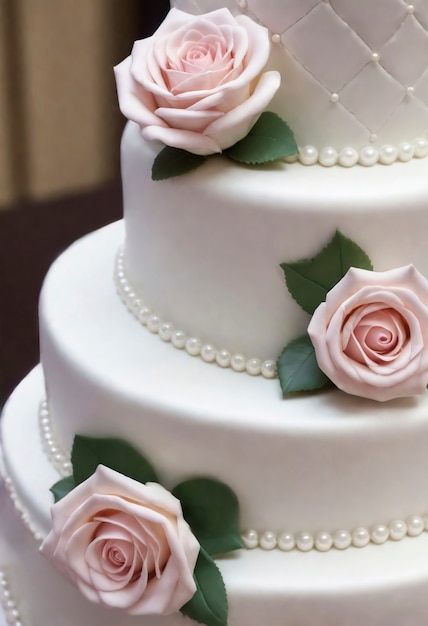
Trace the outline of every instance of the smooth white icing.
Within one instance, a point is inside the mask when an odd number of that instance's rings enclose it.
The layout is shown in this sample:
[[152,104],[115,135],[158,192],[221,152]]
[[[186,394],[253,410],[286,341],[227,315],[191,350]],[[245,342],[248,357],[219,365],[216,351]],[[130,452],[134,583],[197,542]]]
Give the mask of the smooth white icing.
[[[279,624],[308,625],[316,618],[316,626],[328,626],[345,623],[349,626],[377,626],[387,624],[425,626],[428,612],[428,568],[426,557],[428,533],[415,540],[409,537],[397,543],[389,542],[380,546],[369,546],[363,550],[351,548],[345,551],[331,549],[327,554],[315,550],[309,553],[254,550],[244,551],[218,559],[228,594],[230,626],[275,626]],[[38,543],[24,527],[0,484],[0,508],[1,512],[0,539],[1,566],[7,573],[9,589],[13,589],[14,602],[24,626],[38,626],[45,624],[112,626],[133,626],[137,623],[143,626],[194,626],[194,622],[177,613],[166,617],[134,617],[90,603],[68,581],[64,579],[38,551]],[[44,391],[42,374],[39,368],[26,378],[7,404],[2,422],[3,438],[8,464],[19,487],[20,496],[24,497],[29,519],[42,519],[41,530],[45,535],[49,527],[49,488],[55,475],[39,444],[36,417],[39,400]]]
[[126,265],[129,278],[144,302],[162,318],[181,330],[220,349],[262,359],[276,359],[287,343],[305,332],[310,319],[288,294],[280,264],[313,257],[329,242],[336,229],[357,242],[371,258],[375,269],[381,271],[413,263],[424,275],[428,276],[428,257],[424,245],[415,246],[422,233],[428,232],[427,190],[428,160],[416,160],[387,167],[324,168],[320,166],[307,168],[299,164],[276,163],[269,167],[247,169],[223,157],[214,157],[192,174],[160,182],[152,182],[150,175],[151,164],[160,147],[143,141],[137,125],[129,123],[124,133],[122,145],[122,170],[126,235]]
[[115,252],[124,234],[120,222],[79,241],[52,266],[43,289],[40,312],[41,352],[53,424],[63,448],[70,449],[75,432],[98,436],[120,436],[131,441],[150,457],[169,488],[192,474],[214,476],[232,486],[241,501],[241,528],[297,533],[305,530],[311,533],[370,526],[428,513],[428,498],[420,483],[428,469],[428,396],[378,404],[334,391],[281,400],[278,381],[246,376],[205,363],[171,347],[140,326],[116,296],[112,279]]
[[271,31],[273,44],[270,66],[281,71],[283,79],[282,86],[270,108],[286,118],[294,132],[300,146],[311,145],[318,151],[327,146],[333,146],[338,152],[343,148],[354,148],[358,150],[373,142],[379,150],[390,143],[397,147],[404,142],[411,143],[418,138],[426,138],[428,127],[428,76],[426,60],[428,52],[428,8],[425,0],[417,0],[410,4],[402,0],[251,0],[244,2],[233,0],[173,0],[173,6],[192,13],[203,13],[226,5],[234,13],[245,13],[266,26]]

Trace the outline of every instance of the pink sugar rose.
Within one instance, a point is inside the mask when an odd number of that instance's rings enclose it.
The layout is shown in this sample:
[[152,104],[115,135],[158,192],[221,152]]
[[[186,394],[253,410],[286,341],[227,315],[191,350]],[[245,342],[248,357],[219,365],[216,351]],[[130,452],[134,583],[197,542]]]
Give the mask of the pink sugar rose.
[[246,16],[233,17],[229,10],[224,8],[199,16],[194,16],[173,8],[153,36],[134,43],[132,54],[115,68],[120,109],[125,116],[140,125],[143,138],[200,155],[218,153],[245,137],[274,96],[280,84],[280,75],[275,70],[261,73],[269,57],[270,45],[268,30]]
[[100,465],[94,474],[52,507],[52,529],[40,549],[81,591],[89,600],[112,607],[117,607],[135,615],[158,614],[168,614],[178,610],[191,599],[196,590],[193,574],[200,546],[183,517],[180,502],[160,485],[153,483],[142,484],[108,468]]
[[344,277],[327,295],[326,301],[316,309],[308,328],[308,332],[314,346],[319,367],[337,387],[348,393],[380,401],[420,394],[425,391],[428,381],[428,281],[410,264],[404,267],[384,272],[375,272],[351,268]]

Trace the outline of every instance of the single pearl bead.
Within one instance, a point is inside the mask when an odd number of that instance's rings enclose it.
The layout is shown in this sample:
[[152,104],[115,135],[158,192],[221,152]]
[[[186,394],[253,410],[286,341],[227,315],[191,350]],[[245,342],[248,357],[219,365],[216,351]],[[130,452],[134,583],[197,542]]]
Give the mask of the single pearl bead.
[[202,343],[199,338],[191,337],[193,338],[188,338],[185,344],[185,348],[188,354],[192,356],[196,356],[200,355],[202,347]]
[[132,311],[134,314],[138,314],[138,312],[144,305],[143,301],[138,297],[137,297],[133,300],[132,307]]
[[179,349],[183,349],[185,347],[187,338],[184,332],[179,330],[177,330],[172,334],[171,339],[171,341],[174,346]]
[[304,165],[312,165],[318,162],[318,152],[316,148],[312,146],[307,145],[300,149],[299,156],[300,162]]
[[346,147],[340,151],[338,159],[338,163],[342,166],[347,167],[351,167],[357,164],[359,156],[357,151],[351,147]]
[[395,541],[399,541],[405,537],[407,533],[407,524],[402,520],[395,520],[390,523],[389,530],[390,538]]
[[334,533],[333,538],[333,542],[336,549],[342,550],[346,549],[351,545],[352,539],[351,535],[348,531],[344,530],[339,530]]
[[252,358],[247,361],[246,365],[246,369],[249,374],[253,376],[257,376],[260,375],[261,371],[261,360],[257,358]]
[[406,520],[407,526],[407,534],[412,537],[415,537],[421,534],[424,530],[425,526],[423,518],[419,516],[411,516]]
[[272,41],[272,43],[277,44],[281,43],[281,35],[279,34],[273,34],[271,39]]
[[170,341],[173,333],[174,332],[174,328],[172,324],[168,322],[165,322],[160,325],[158,333],[162,340],[166,341]]
[[412,143],[414,143],[415,155],[417,157],[422,158],[428,155],[428,140],[423,138],[418,138]]
[[276,377],[276,362],[272,360],[267,360],[262,363],[261,370],[262,375],[266,378],[267,378],[271,379]]
[[332,93],[330,96],[330,102],[335,103],[337,103],[338,102],[340,98],[339,99],[339,94],[335,93]]
[[275,548],[277,544],[277,540],[275,535],[273,532],[269,531],[265,531],[260,538],[259,543],[260,547],[265,550],[271,550]]
[[216,359],[216,361],[218,365],[224,368],[226,368],[230,366],[231,359],[231,355],[229,351],[225,349],[222,349],[217,352]]
[[283,158],[284,161],[289,164],[297,162],[299,160],[299,156],[298,154],[294,154]]
[[217,352],[214,346],[210,344],[207,344],[202,347],[201,352],[201,356],[204,361],[210,363],[215,361],[216,359],[216,354]]
[[412,159],[414,155],[414,148],[412,144],[410,143],[404,142],[406,143],[401,143],[398,148],[398,157],[401,161],[406,162]]
[[162,322],[159,316],[154,314],[148,318],[147,323],[147,327],[150,331],[151,332],[155,334],[157,333]]
[[368,544],[370,540],[370,536],[368,530],[365,528],[361,527],[354,530],[352,534],[352,544],[356,547],[363,547]]
[[338,160],[338,155],[337,151],[334,147],[328,146],[321,149],[319,155],[319,163],[325,167],[330,167],[336,164]]
[[360,152],[359,161],[361,165],[368,167],[373,165],[377,163],[379,158],[379,154],[377,149],[372,146],[367,146],[362,148]]
[[406,88],[406,92],[407,96],[413,96],[415,91],[414,87],[412,86],[410,86]]
[[326,551],[330,550],[333,544],[333,539],[331,535],[327,532],[317,532],[315,539],[315,545],[316,549],[322,552],[326,552]]
[[143,307],[142,307],[138,313],[138,318],[141,324],[146,325],[149,318],[152,314],[152,312],[150,308],[145,306]]
[[415,10],[415,7],[412,5],[408,5],[406,10],[407,10],[408,15],[409,14],[413,14]]
[[294,549],[296,544],[295,539],[292,533],[284,532],[283,532],[278,535],[277,542],[278,548],[284,551],[290,551]]
[[241,354],[236,354],[231,357],[231,367],[234,371],[241,372],[245,371],[246,369],[246,363],[247,361],[245,356]]
[[241,537],[245,547],[248,549],[253,549],[257,547],[259,543],[259,540],[257,531],[250,529],[248,529],[242,533]]
[[378,62],[380,57],[379,53],[375,52],[374,51],[371,55],[371,61],[374,62]]
[[394,146],[386,144],[380,148],[379,153],[379,160],[381,164],[389,165],[393,163],[397,160],[398,154],[398,149]]
[[370,537],[372,542],[379,545],[384,543],[388,540],[389,536],[389,530],[387,526],[383,524],[375,524],[370,530]]
[[310,533],[302,531],[298,534],[296,538],[296,545],[298,549],[305,552],[309,551],[313,548],[314,544],[314,537]]

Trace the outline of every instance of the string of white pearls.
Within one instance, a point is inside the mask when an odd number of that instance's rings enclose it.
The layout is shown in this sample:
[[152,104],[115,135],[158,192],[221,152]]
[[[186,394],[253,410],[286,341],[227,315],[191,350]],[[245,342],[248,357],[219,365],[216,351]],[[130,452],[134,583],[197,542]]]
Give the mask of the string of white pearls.
[[23,626],[23,623],[18,606],[12,595],[9,581],[4,571],[0,569],[0,604],[2,607],[8,626]]
[[36,541],[37,543],[41,543],[43,540],[43,536],[32,522],[28,513],[20,500],[10,477],[6,475],[4,468],[2,466],[2,479],[15,510],[21,519],[24,525]]
[[290,551],[294,549],[305,552],[315,549],[321,552],[325,552],[333,548],[343,550],[352,546],[360,548],[372,544],[380,545],[389,540],[399,541],[406,537],[417,537],[428,529],[428,517],[413,515],[404,520],[395,520],[388,524],[376,524],[369,528],[359,527],[351,531],[343,530],[337,530],[331,533],[323,531],[314,534],[304,531],[298,533],[265,531],[260,533],[252,529],[248,529],[241,535],[244,546],[248,549],[260,548],[267,551],[277,549],[284,551]]
[[223,368],[230,368],[236,372],[244,372],[253,376],[262,376],[269,379],[276,378],[276,363],[274,359],[264,360],[255,357],[249,358],[239,353],[235,354],[226,349],[217,349],[212,343],[205,343],[200,339],[175,328],[171,322],[166,322],[161,317],[145,304],[137,293],[126,274],[125,265],[125,254],[123,246],[117,256],[115,271],[115,283],[117,291],[123,302],[136,319],[151,332],[158,335],[163,341],[171,343],[175,348],[183,350],[192,356],[197,357],[208,363],[214,363]]
[[59,444],[54,431],[48,406],[47,401],[42,401],[39,406],[39,429],[43,449],[50,462],[62,477],[66,477],[72,475],[72,466],[69,454],[62,450]]
[[[345,167],[351,167],[358,164],[362,165],[366,167],[370,167],[378,163],[388,165],[398,161],[406,162],[414,158],[423,158],[428,156],[428,139],[420,137],[411,142],[403,142],[395,146],[386,144],[378,148],[374,146],[369,145],[362,148],[358,151],[354,148],[350,147],[346,147],[338,151],[333,147],[330,146],[324,147],[319,150],[313,146],[308,145],[300,148],[298,160],[304,165],[313,165],[318,163],[326,167],[331,167],[337,165]],[[331,94],[331,102],[337,102],[339,98],[338,94]],[[412,92],[412,88],[408,88],[409,96]]]

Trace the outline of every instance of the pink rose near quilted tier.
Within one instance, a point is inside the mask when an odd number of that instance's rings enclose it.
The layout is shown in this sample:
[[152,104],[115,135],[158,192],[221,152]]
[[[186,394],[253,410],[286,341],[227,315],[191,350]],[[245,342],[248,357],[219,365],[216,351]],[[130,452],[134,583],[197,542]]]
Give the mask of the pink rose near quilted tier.
[[155,34],[133,45],[131,55],[116,67],[119,103],[128,120],[121,143],[124,219],[76,241],[50,268],[40,298],[41,363],[22,381],[5,406],[1,424],[0,600],[10,626],[118,626],[261,626],[426,626],[428,611],[428,392],[428,210],[428,140],[427,8],[422,0],[329,0],[227,0],[178,0]]

